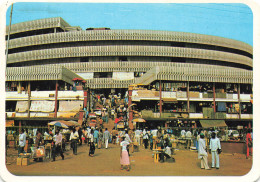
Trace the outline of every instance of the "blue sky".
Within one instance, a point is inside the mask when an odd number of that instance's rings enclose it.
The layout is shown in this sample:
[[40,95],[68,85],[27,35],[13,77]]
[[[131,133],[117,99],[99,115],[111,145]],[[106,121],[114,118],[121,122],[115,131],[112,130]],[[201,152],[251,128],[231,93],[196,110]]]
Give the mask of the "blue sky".
[[[28,3],[22,2],[14,3],[13,12],[12,24],[27,21],[52,17],[61,17],[72,26],[79,26],[83,29],[90,27],[108,27],[112,29],[137,29],[160,30],[177,31],[203,34],[219,36],[242,41],[247,43],[253,46],[253,15],[251,9],[247,5],[237,3],[233,4],[229,3],[204,3],[206,4],[196,3],[191,4],[183,3],[99,3],[40,3],[32,2]],[[7,20],[6,23],[9,24],[10,10],[10,6],[6,15]]]

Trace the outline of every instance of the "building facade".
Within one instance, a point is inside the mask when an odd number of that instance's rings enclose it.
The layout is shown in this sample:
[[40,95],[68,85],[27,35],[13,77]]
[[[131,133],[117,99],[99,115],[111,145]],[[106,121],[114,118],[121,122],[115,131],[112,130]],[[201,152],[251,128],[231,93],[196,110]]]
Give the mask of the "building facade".
[[[6,113],[7,121],[23,122],[48,121],[55,119],[79,119],[76,114],[82,106],[88,106],[89,91],[106,94],[112,92],[116,93],[120,92],[129,98],[129,105],[136,103],[135,108],[138,112],[140,117],[155,122],[159,120],[171,126],[181,122],[190,125],[197,124],[203,126],[218,126],[224,123],[232,126],[239,125],[248,126],[252,125],[253,77],[253,47],[243,42],[220,37],[181,32],[142,30],[112,30],[108,28],[90,28],[83,30],[79,27],[73,27],[61,18],[49,18],[15,24],[11,26],[10,39],[8,43],[8,58],[6,64]],[[77,77],[84,80],[84,88],[72,81]],[[130,107],[129,118],[130,122],[135,116]],[[6,37],[9,29],[7,26]],[[69,89],[77,87],[79,89]]]

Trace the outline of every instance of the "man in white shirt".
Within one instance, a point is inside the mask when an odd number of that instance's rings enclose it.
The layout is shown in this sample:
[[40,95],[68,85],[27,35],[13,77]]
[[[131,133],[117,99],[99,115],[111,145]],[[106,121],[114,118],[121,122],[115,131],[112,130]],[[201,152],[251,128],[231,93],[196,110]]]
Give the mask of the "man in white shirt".
[[103,135],[103,136],[105,144],[105,148],[108,149],[108,142],[110,137],[110,133],[106,127],[104,134]]
[[186,133],[186,148],[189,149],[191,145],[192,134],[190,130],[189,129]]
[[201,159],[201,169],[211,170],[210,169],[208,165],[208,158],[207,160],[208,155],[206,149],[206,145],[204,137],[204,134],[202,133],[200,133],[200,137],[198,141],[198,158]]
[[55,160],[56,154],[60,153],[60,154],[62,158],[63,161],[64,159],[64,157],[62,147],[62,135],[58,129],[56,132],[55,143],[53,147],[53,155],[52,153],[53,158],[52,162],[56,161]]
[[140,142],[141,132],[138,127],[135,132],[135,137],[140,147]]
[[19,135],[19,141],[18,154],[19,156],[19,154],[24,152],[24,148],[26,144],[26,135],[23,128],[22,130],[21,128],[21,131]]
[[77,145],[79,138],[78,132],[77,132],[75,128],[73,128],[71,132],[70,139],[69,139],[71,142],[73,150],[73,154],[76,155],[77,155]]
[[[213,167],[214,169],[215,165],[216,164],[216,169],[219,169],[220,165],[219,162],[219,158],[218,149],[222,150],[221,149],[220,140],[216,137],[216,133],[214,132],[212,132],[212,138],[210,140],[210,145],[209,147],[210,151],[209,151],[212,155],[212,169]],[[215,158],[216,159],[216,163],[215,162]]]

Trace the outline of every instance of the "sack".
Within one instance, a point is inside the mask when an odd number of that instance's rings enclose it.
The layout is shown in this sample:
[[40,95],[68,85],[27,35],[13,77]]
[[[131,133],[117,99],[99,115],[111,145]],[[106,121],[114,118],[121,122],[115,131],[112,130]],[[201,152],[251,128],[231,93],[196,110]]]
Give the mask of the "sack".
[[221,154],[222,150],[221,149],[217,149],[217,153],[220,154]]
[[248,147],[250,147],[250,149],[253,145],[253,143],[251,139],[249,139],[248,142]]

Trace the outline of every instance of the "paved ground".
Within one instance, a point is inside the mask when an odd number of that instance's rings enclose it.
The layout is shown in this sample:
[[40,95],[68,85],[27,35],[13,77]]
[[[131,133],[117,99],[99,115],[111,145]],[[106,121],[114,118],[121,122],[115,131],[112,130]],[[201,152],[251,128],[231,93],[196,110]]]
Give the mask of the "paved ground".
[[[27,166],[16,166],[16,158],[14,149],[9,149],[7,154],[13,154],[7,158],[7,163],[11,163],[6,167],[12,174],[20,176],[55,176],[53,175],[62,176],[242,176],[246,174],[250,171],[252,164],[252,159],[247,160],[243,154],[232,154],[222,153],[220,156],[220,169],[204,170],[200,169],[200,161],[197,157],[197,153],[189,150],[181,150],[177,151],[175,156],[176,162],[174,163],[154,163],[151,150],[141,147],[139,152],[132,153],[130,157],[131,165],[131,169],[129,172],[125,170],[120,170],[120,155],[119,146],[117,145],[110,144],[109,149],[97,149],[94,157],[89,157],[88,154],[89,147],[84,144],[78,148],[78,155],[73,155],[72,150],[65,152],[65,161],[61,160],[61,157],[57,157],[56,162],[51,162],[48,159],[43,162],[33,162],[31,159],[31,164]],[[211,155],[209,155],[209,165],[211,165]]]

